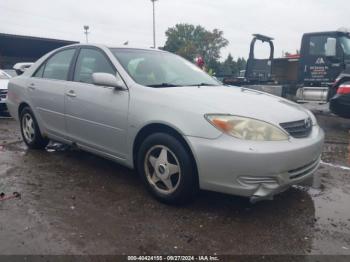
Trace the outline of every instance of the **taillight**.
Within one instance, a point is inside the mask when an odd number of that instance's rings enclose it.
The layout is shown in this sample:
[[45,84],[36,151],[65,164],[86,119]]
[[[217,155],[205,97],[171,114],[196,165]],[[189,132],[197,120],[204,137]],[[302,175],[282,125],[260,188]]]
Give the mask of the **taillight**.
[[337,94],[350,94],[350,84],[348,85],[340,85],[337,91]]

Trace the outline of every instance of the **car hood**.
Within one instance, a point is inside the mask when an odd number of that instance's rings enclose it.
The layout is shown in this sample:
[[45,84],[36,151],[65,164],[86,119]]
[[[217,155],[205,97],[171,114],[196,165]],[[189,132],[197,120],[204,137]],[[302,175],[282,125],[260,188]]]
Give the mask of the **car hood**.
[[197,109],[203,114],[209,113],[228,114],[253,118],[276,124],[287,122],[302,120],[308,117],[308,111],[301,106],[286,99],[261,92],[245,88],[226,86],[204,86],[202,87],[184,87],[166,88],[162,89],[164,93],[171,94],[172,100],[177,97],[176,101],[179,101],[179,106],[183,106],[184,103],[190,102],[193,107],[197,106]]
[[7,89],[8,88],[8,84],[9,80],[5,79],[1,79],[3,80],[0,80],[0,90]]

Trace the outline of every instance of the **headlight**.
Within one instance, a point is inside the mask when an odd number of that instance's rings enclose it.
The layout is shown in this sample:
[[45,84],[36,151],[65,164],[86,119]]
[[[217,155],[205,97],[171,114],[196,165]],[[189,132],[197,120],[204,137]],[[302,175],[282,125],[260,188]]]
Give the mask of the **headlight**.
[[261,121],[254,119],[243,117],[228,115],[208,114],[204,116],[212,125],[225,133],[237,138],[246,140],[261,141],[277,141],[288,140],[289,137],[288,134],[281,129],[263,121]]

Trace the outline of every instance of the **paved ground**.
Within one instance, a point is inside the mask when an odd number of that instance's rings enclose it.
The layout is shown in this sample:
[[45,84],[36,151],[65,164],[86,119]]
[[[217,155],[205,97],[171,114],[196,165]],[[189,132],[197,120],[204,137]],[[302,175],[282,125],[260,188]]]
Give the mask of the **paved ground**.
[[150,198],[133,172],[114,163],[89,154],[70,149],[62,150],[35,151],[27,150],[21,141],[17,125],[13,120],[0,119],[0,192],[11,193],[18,190],[23,198],[9,200],[0,202],[0,254],[199,254],[350,254],[350,121],[341,119],[320,111],[317,118],[327,135],[322,164],[317,174],[321,182],[321,188],[295,187],[276,197],[274,201],[261,202],[251,206],[246,199],[207,192],[202,192],[194,202],[185,207],[172,207],[161,204]]

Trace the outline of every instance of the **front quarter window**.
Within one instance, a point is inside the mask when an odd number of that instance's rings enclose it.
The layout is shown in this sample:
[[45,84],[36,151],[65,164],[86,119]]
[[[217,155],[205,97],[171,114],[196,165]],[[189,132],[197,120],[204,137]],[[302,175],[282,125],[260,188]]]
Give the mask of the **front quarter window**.
[[41,65],[34,74],[33,77],[42,78],[43,76],[44,69],[45,67],[45,63]]
[[205,85],[216,86],[220,83],[204,72],[198,67],[184,59],[176,55],[170,53],[152,50],[128,49],[116,48],[111,50],[114,55],[122,65],[134,81],[143,86],[158,87],[171,87],[182,86]]

